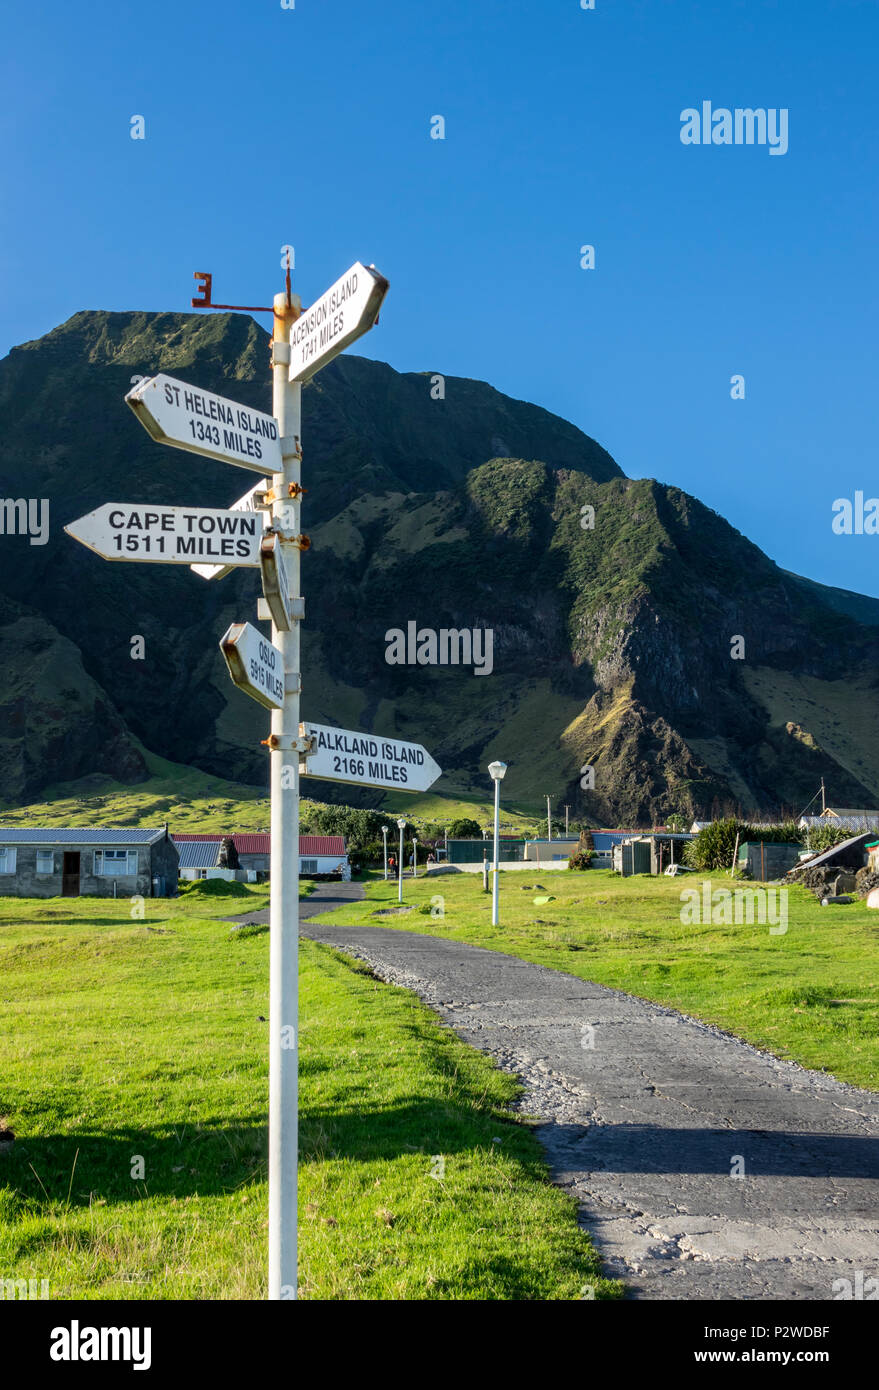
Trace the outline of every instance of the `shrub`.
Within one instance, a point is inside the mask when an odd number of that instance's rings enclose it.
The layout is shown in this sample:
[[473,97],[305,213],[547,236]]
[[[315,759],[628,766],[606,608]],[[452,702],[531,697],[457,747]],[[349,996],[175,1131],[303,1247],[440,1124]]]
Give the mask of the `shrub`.
[[579,850],[569,858],[568,865],[569,869],[581,871],[586,870],[590,867],[592,859],[594,855],[594,851]]
[[734,817],[712,822],[701,830],[694,840],[687,843],[684,853],[686,863],[691,867],[702,870],[730,869],[735,851],[737,832],[741,840],[741,825]]
[[813,827],[805,832],[805,843],[809,849],[819,852],[829,849],[849,838],[856,832],[836,826],[832,822],[818,827]]
[[449,823],[448,834],[450,839],[457,839],[480,838],[482,834],[482,829],[478,822],[469,818],[458,818]]

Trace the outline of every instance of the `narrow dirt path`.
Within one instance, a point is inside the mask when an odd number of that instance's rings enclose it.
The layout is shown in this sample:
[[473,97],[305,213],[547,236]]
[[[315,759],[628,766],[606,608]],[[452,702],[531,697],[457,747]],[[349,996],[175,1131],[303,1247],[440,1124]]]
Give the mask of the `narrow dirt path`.
[[[415,990],[460,1036],[521,1077],[526,1088],[520,1109],[545,1120],[539,1131],[555,1181],[573,1192],[610,1275],[625,1279],[633,1297],[653,1299],[834,1299],[834,1280],[879,1277],[879,1096],[773,1058],[722,1032],[661,1006],[521,960],[435,937],[374,927],[327,925],[305,920],[302,934],[367,961],[381,978]],[[307,906],[326,910],[315,896]]]

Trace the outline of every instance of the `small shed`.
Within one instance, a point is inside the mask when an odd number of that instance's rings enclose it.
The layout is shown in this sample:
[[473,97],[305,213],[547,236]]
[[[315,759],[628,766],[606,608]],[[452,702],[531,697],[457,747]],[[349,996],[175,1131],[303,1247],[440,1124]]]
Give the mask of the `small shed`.
[[299,870],[300,876],[305,877],[339,873],[344,880],[350,879],[351,872],[344,837],[340,835],[321,836],[301,835],[299,843],[300,857]]
[[799,862],[802,846],[798,843],[790,843],[766,841],[750,841],[740,843],[738,850],[737,863],[740,868],[746,868],[751,879],[762,881],[770,881],[780,879]]
[[166,828],[105,828],[33,829],[0,827],[0,895],[35,897],[82,896],[166,897],[177,893],[179,853]]
[[651,874],[655,872],[655,849],[653,837],[644,836],[626,839],[614,847],[612,853],[614,871],[619,873],[624,877],[640,874]]
[[179,875],[182,880],[191,881],[217,876],[217,868],[221,839],[180,841],[175,837],[179,854]]

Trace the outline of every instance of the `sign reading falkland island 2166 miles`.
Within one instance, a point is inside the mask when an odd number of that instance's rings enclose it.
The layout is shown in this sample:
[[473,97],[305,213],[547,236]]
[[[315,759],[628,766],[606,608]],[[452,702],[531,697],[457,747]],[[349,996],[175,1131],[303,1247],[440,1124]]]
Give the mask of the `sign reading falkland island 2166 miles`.
[[388,290],[388,281],[373,268],[357,262],[291,325],[289,338],[291,353],[289,381],[305,382],[355,340],[374,326],[383,300]]
[[280,708],[284,705],[285,689],[284,658],[282,652],[250,623],[233,623],[221,639],[220,647],[233,683],[267,708]]
[[154,440],[262,473],[280,471],[282,467],[280,438],[277,421],[271,416],[163,374],[141,381],[124,398]]
[[212,561],[233,567],[258,567],[263,525],[262,517],[257,513],[232,510],[123,503],[108,503],[65,526],[67,533],[106,559],[192,565],[195,560]]
[[332,780],[416,792],[426,791],[441,774],[441,769],[421,745],[397,739],[361,733],[306,722],[300,725],[300,734],[314,739],[314,750],[300,758],[300,773]]

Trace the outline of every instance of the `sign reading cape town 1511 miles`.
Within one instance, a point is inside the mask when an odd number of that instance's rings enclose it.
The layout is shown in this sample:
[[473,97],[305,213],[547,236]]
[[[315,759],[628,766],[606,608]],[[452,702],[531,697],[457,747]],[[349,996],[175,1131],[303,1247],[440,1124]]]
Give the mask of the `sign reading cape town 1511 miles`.
[[261,514],[239,510],[124,503],[107,503],[64,527],[66,533],[108,560],[135,560],[157,563],[192,564],[194,560],[213,561],[236,567],[259,567],[264,523]]
[[426,791],[441,774],[441,768],[421,745],[402,740],[341,729],[306,722],[300,725],[300,734],[313,740],[312,748],[300,761],[300,773],[332,780],[416,792]]
[[281,447],[277,421],[271,416],[163,374],[159,374],[140,383],[124,398],[154,440],[262,473],[280,471],[282,466]]

